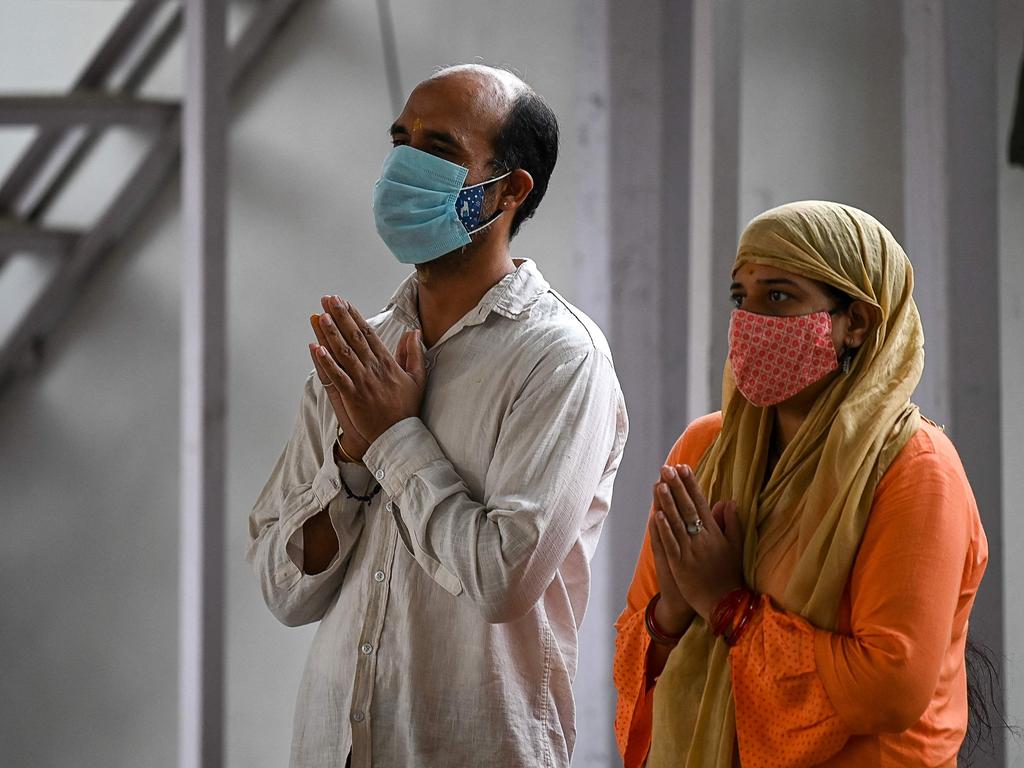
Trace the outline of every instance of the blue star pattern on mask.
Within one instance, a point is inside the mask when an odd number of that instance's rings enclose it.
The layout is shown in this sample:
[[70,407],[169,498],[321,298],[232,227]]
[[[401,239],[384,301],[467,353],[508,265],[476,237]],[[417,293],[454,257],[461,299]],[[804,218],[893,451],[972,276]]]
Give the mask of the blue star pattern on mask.
[[456,200],[455,208],[459,219],[469,233],[478,227],[480,220],[484,195],[484,186],[476,186],[469,188],[463,189]]

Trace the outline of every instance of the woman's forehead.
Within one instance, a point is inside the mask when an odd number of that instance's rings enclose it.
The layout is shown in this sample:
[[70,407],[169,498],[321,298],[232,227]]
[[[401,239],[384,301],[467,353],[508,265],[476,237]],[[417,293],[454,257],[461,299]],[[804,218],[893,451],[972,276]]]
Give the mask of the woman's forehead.
[[734,269],[732,275],[733,280],[748,280],[752,281],[786,279],[802,283],[814,283],[811,279],[777,267],[752,261],[746,261]]

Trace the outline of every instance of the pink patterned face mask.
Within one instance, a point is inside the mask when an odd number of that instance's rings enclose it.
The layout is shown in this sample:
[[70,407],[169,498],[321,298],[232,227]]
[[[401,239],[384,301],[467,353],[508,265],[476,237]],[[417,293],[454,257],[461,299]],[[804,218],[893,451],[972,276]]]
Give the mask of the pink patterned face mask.
[[828,311],[798,316],[777,316],[757,314],[738,309],[733,311],[729,330],[729,356],[737,388],[744,397],[755,406],[764,407],[781,403],[838,368],[837,356],[831,339],[832,321]]

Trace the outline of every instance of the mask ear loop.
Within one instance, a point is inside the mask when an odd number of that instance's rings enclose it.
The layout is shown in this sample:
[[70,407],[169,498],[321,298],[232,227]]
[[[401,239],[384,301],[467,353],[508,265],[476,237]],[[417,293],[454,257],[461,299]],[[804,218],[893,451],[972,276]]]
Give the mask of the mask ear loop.
[[472,230],[466,232],[471,236],[489,226],[506,212],[503,210],[499,210],[493,214],[489,219]]
[[482,186],[488,185],[501,180],[512,174],[511,170],[502,175],[471,185],[465,186],[460,189],[460,192]]
[[[472,230],[467,231],[467,235],[472,235],[491,225],[495,221],[506,211],[498,209],[489,219]],[[462,191],[491,184],[501,180],[511,175],[512,171],[509,171],[502,175],[482,182],[464,187],[459,191]]]

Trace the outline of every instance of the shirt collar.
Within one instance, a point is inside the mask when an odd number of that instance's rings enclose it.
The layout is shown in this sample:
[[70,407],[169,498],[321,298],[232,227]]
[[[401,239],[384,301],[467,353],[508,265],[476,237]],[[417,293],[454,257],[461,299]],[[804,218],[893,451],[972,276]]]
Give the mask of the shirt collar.
[[[483,323],[492,312],[516,321],[551,288],[532,259],[515,260],[516,270],[493,286],[473,309],[469,311],[456,326],[463,327]],[[385,309],[393,311],[396,317],[409,327],[418,328],[420,324],[418,314],[418,277],[413,273],[400,284]]]

